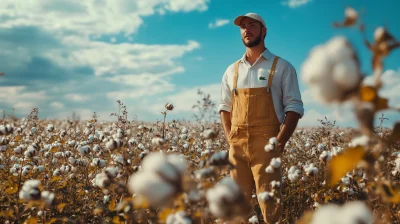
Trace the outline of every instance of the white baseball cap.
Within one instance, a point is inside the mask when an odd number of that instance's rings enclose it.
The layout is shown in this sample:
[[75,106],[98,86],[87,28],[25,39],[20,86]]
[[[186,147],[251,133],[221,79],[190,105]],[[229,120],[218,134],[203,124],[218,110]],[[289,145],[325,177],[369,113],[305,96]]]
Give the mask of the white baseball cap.
[[235,25],[240,26],[240,23],[243,18],[247,17],[258,21],[262,23],[265,28],[266,26],[266,25],[263,19],[262,18],[262,17],[255,13],[248,13],[244,15],[241,15],[235,18],[234,23]]

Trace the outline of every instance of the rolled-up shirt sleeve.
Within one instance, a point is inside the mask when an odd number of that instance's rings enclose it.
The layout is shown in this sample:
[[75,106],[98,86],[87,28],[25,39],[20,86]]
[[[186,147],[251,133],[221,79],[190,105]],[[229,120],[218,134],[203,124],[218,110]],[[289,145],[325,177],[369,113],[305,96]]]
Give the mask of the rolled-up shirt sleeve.
[[304,108],[300,90],[296,71],[294,67],[290,64],[288,64],[285,68],[283,72],[282,83],[282,88],[283,94],[282,92],[283,98],[284,112],[292,111],[297,113],[301,116],[299,117],[302,118],[304,114]]
[[222,110],[229,112],[230,112],[231,106],[231,91],[229,87],[227,71],[226,71],[223,76],[222,78],[220,90],[220,100],[218,108],[218,113]]

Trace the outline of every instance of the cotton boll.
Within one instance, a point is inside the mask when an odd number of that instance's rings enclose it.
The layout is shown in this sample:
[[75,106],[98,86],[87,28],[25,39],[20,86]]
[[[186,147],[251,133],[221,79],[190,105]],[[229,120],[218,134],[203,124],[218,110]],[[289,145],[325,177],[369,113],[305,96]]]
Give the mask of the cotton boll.
[[366,206],[366,204],[360,201],[352,201],[347,203],[340,209],[340,214],[337,215],[338,223],[347,224],[370,223],[372,222],[372,213],[370,209]]
[[330,69],[332,63],[330,59],[327,55],[323,46],[319,45],[312,48],[309,55],[309,59],[304,62],[301,69],[302,75],[302,80],[307,83],[317,83],[321,80],[325,78],[324,75],[330,73]]
[[347,60],[352,58],[354,54],[354,52],[346,38],[343,36],[337,36],[328,41],[325,46],[325,51],[333,61],[338,62],[343,62]]
[[171,214],[167,217],[166,224],[191,224],[192,222],[190,218],[187,214],[182,211],[180,211],[174,214]]
[[344,177],[342,178],[341,179],[341,180],[343,184],[343,185],[348,186],[350,185],[351,181],[349,177]]
[[248,221],[250,222],[248,223],[254,224],[258,224],[259,222],[257,215],[253,215]]
[[270,161],[270,166],[271,166],[276,169],[278,169],[281,165],[281,158],[277,157],[278,158],[272,158],[271,163]]
[[45,203],[47,206],[51,206],[54,202],[55,197],[54,193],[52,193],[48,191],[43,191],[41,194],[41,198]]
[[80,154],[84,156],[88,154],[90,151],[90,147],[88,146],[83,146],[79,148],[79,150]]
[[153,172],[140,171],[136,173],[131,176],[128,182],[128,187],[131,193],[139,194],[144,196],[152,206],[157,207],[161,207],[169,203],[173,199],[172,197],[175,192],[175,187],[163,181],[160,176]]
[[365,135],[363,135],[358,137],[357,137],[353,139],[352,140],[349,144],[350,147],[363,146],[367,146],[369,141],[369,137]]
[[106,204],[110,201],[110,196],[108,195],[104,195],[103,199],[103,203]]
[[16,154],[20,154],[22,152],[22,148],[19,146],[17,146],[14,150],[15,155]]
[[275,199],[274,198],[274,194],[271,192],[263,192],[258,194],[258,199],[265,202],[271,200]]
[[358,65],[355,58],[355,52],[350,44],[344,36],[338,36],[333,38],[323,45],[319,45],[311,50],[309,55],[302,66],[302,79],[306,84],[310,85],[312,94],[316,96],[319,101],[326,103],[338,101],[342,101],[344,96],[350,90],[355,88],[361,78],[359,71]]
[[374,38],[376,42],[380,42],[383,38],[385,34],[386,31],[385,30],[383,27],[379,27],[375,29],[374,34]]
[[[166,176],[168,178],[173,180],[177,180],[181,174],[186,168],[186,164],[185,160],[180,157],[173,155],[166,156],[160,153],[151,153],[143,160],[142,167],[145,171],[159,172]],[[179,173],[176,172],[179,171]]]
[[275,180],[270,183],[272,189],[278,189],[282,186],[281,185],[279,181],[275,181]]
[[359,83],[360,79],[358,68],[358,66],[354,60],[346,60],[341,63],[336,65],[333,69],[333,78],[336,84],[337,84],[342,88],[345,90],[350,90],[354,88],[356,88]]
[[232,213],[236,215],[241,215],[241,213],[247,213],[246,203],[245,205],[240,199],[243,197],[243,193],[241,192],[239,187],[233,179],[229,177],[225,177],[219,181],[215,186],[207,191],[206,196],[209,206],[210,211],[215,217],[220,218],[229,218]]
[[395,171],[396,169],[399,173],[400,172],[400,157],[396,159],[395,162]]
[[322,151],[326,150],[326,146],[327,145],[320,143],[318,145],[318,151]]
[[54,130],[54,126],[52,124],[48,124],[47,129],[48,132],[53,132]]
[[332,157],[332,156],[331,152],[327,151],[323,151],[320,156],[320,160],[323,161],[329,161]]
[[273,173],[276,171],[274,169],[270,164],[265,170],[266,173]]
[[332,204],[326,204],[328,205],[320,206],[319,206],[317,210],[315,212],[311,220],[310,224],[322,224],[320,223],[329,224],[336,224],[335,218],[340,210],[339,206]]
[[186,135],[188,134],[183,134],[179,137],[183,140],[186,140],[188,136]]
[[274,145],[268,144],[266,145],[265,145],[264,149],[266,152],[270,152],[270,151],[274,150],[275,146],[274,148]]
[[19,193],[19,198],[26,201],[32,200],[36,200],[40,199],[40,192],[39,187],[40,181],[38,180],[28,180],[26,181],[25,181],[20,192]]

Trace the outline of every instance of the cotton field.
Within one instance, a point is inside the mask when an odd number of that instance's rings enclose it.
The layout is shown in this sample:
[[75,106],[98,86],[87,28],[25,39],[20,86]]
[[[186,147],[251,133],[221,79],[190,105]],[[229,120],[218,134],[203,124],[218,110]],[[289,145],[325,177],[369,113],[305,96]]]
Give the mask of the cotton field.
[[[25,220],[29,223],[53,223],[61,221],[69,223],[223,223],[240,216],[245,217],[249,223],[262,223],[262,216],[258,209],[257,200],[274,200],[274,189],[282,188],[284,196],[284,204],[283,223],[299,222],[308,217],[307,223],[362,223],[399,223],[400,207],[396,204],[400,202],[400,164],[399,141],[388,148],[386,155],[378,158],[376,162],[382,172],[374,173],[370,180],[362,163],[347,171],[333,187],[328,187],[329,161],[345,154],[346,149],[367,144],[369,139],[352,129],[339,129],[325,121],[314,129],[297,129],[288,143],[282,158],[273,159],[265,172],[272,172],[277,167],[283,166],[283,177],[281,182],[271,182],[272,191],[253,196],[251,205],[244,204],[242,192],[229,176],[229,170],[234,168],[228,161],[228,146],[220,124],[197,125],[173,120],[162,123],[147,123],[123,122],[122,118],[114,122],[99,122],[95,119],[84,121],[65,120],[61,121],[38,120],[31,117],[15,120],[4,120],[0,127],[1,139],[0,175],[3,180],[0,184],[1,223],[19,223]],[[386,193],[386,201],[379,200],[379,194],[370,197],[371,190],[375,190],[374,179],[385,178],[392,182]],[[387,128],[375,135],[380,138],[389,138],[392,132]],[[273,148],[275,138],[263,149],[266,153]],[[338,218],[326,220],[326,216]]]

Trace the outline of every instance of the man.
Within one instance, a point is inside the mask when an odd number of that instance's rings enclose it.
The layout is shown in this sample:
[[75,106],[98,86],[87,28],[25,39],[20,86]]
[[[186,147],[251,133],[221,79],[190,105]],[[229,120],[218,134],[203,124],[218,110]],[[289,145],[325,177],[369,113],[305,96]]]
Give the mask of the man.
[[[229,158],[236,168],[231,171],[231,176],[245,193],[247,200],[251,200],[252,192],[255,186],[257,196],[264,191],[272,192],[270,184],[273,180],[281,182],[282,176],[280,167],[268,172],[265,171],[273,158],[281,157],[286,143],[293,133],[299,120],[304,114],[303,104],[300,93],[296,72],[293,66],[287,61],[271,53],[265,46],[264,41],[267,31],[264,20],[258,15],[254,13],[249,13],[238,17],[234,20],[234,24],[240,27],[241,38],[247,50],[242,58],[229,66],[223,75],[221,87],[221,101],[218,108],[226,137],[230,145]],[[281,190],[277,189],[275,196],[275,201],[271,200],[265,201],[258,199],[265,222],[270,223],[280,222],[283,201]],[[272,137],[276,137],[278,144],[274,150],[267,152],[264,148]]]

